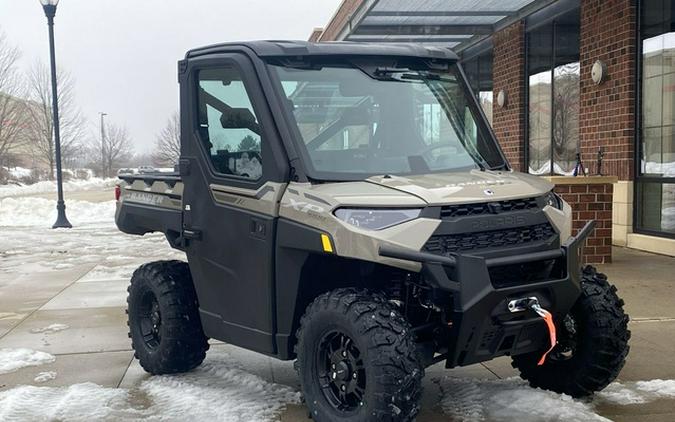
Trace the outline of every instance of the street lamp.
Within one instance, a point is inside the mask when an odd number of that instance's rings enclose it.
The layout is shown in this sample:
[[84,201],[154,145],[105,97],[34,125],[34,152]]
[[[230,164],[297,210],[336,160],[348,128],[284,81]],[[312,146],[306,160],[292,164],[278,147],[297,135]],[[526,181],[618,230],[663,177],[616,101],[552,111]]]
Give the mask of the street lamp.
[[52,90],[53,124],[57,178],[57,190],[58,194],[57,207],[57,219],[52,228],[71,228],[72,226],[68,220],[65,213],[65,205],[63,197],[62,175],[61,156],[60,130],[58,109],[57,82],[54,41],[54,32],[53,28],[55,15],[57,6],[59,0],[40,0],[46,16],[48,20],[51,68]]
[[105,148],[105,133],[104,118],[108,114],[104,112],[99,112],[100,116],[101,144],[101,172],[100,177],[104,178],[108,175],[105,174],[106,169],[105,168],[105,159],[106,155]]

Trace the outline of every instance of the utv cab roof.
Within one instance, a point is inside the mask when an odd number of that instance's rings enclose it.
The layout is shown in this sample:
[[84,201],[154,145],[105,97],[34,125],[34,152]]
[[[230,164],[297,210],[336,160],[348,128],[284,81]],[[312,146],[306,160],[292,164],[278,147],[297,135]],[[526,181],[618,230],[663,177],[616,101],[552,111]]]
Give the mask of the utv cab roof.
[[424,59],[436,59],[454,61],[458,61],[458,56],[449,48],[408,43],[391,43],[381,44],[343,41],[314,43],[305,41],[254,41],[225,43],[212,45],[189,50],[186,54],[186,59],[229,51],[233,49],[248,49],[258,56],[263,57],[348,56],[381,56],[410,57]]

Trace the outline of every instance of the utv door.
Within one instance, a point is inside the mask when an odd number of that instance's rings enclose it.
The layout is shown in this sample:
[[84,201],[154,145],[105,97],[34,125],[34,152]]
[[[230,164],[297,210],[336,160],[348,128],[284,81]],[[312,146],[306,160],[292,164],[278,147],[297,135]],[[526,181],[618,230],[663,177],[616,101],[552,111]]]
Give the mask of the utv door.
[[285,162],[273,121],[252,62],[246,55],[234,53],[191,60],[181,76],[182,146],[180,167],[184,183],[184,234],[188,259],[198,297],[203,328],[207,336],[268,354],[274,354],[274,243],[279,201],[285,187]]

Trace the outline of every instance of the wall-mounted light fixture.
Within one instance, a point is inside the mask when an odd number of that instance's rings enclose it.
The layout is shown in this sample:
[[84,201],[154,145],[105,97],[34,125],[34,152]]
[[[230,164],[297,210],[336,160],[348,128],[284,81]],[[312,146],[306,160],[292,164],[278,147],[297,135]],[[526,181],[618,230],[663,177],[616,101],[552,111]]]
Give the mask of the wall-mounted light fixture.
[[497,97],[497,103],[500,108],[502,108],[506,106],[507,102],[507,95],[506,91],[502,89],[502,90],[499,91]]
[[596,85],[600,85],[606,80],[607,76],[607,67],[605,63],[601,60],[597,60],[592,66],[591,75],[593,81]]

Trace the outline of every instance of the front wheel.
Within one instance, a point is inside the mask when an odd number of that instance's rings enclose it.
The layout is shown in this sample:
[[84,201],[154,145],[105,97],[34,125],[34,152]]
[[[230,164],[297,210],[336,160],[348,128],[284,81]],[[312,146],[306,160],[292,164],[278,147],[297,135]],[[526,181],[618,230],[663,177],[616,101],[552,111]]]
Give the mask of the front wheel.
[[339,289],[320,296],[308,307],[298,330],[297,365],[305,401],[313,418],[321,422],[344,421],[413,421],[418,411],[421,394],[421,382],[424,370],[418,359],[414,336],[408,324],[398,311],[381,296],[364,290]]
[[628,342],[630,335],[628,328],[629,317],[623,310],[624,301],[618,297],[616,287],[608,283],[606,275],[597,272],[595,268],[587,265],[582,274],[581,295],[565,319],[558,324],[559,340],[558,345],[548,356],[542,366],[537,365],[541,352],[514,356],[512,366],[520,371],[521,377],[529,382],[531,386],[579,397],[587,396],[603,389],[616,378],[623,367],[629,350]]

